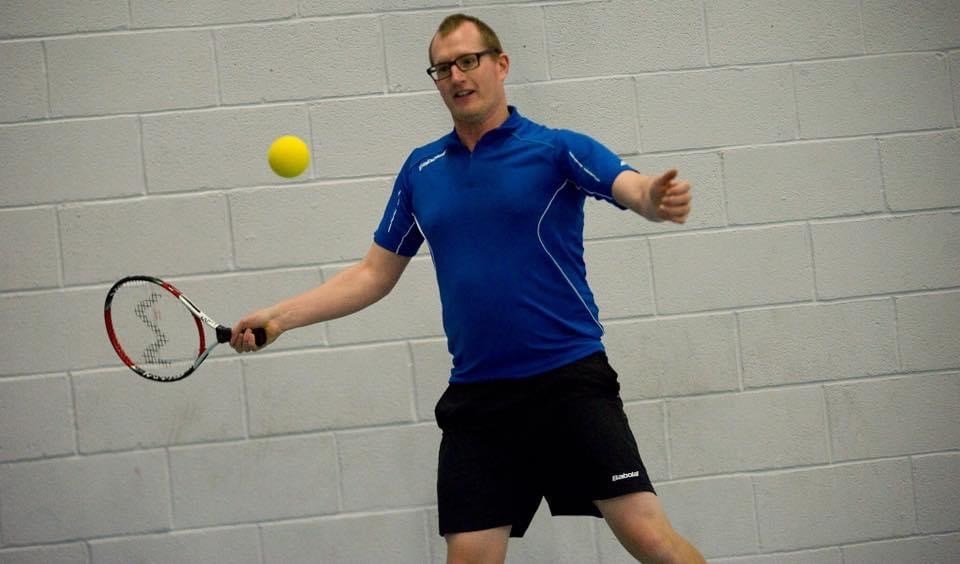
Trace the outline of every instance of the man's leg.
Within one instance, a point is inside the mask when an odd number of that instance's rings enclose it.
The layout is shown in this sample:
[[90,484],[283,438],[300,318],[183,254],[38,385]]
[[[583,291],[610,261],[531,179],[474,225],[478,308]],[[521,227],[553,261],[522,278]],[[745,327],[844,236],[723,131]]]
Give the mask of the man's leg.
[[614,534],[631,555],[643,562],[656,563],[705,563],[703,556],[687,541],[673,529],[659,500],[655,494],[648,492],[639,492],[595,502]]
[[511,529],[510,525],[492,529],[459,533],[453,533],[445,535],[447,546],[447,564],[501,564],[505,561],[508,541]]

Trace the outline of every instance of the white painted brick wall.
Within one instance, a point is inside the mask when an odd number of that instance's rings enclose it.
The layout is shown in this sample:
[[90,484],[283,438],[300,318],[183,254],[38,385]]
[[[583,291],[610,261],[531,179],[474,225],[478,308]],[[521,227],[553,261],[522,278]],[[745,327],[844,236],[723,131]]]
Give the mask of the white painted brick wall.
[[59,116],[96,115],[211,106],[217,103],[217,85],[214,56],[210,35],[202,31],[170,31],[159,33],[151,32],[51,40],[45,43],[51,112]]
[[710,38],[710,62],[718,65],[786,61],[861,54],[863,50],[860,36],[861,18],[859,3],[855,0],[817,0],[800,2],[786,0],[706,0],[704,4],[706,9],[707,31]]
[[0,107],[0,122],[15,122],[47,116],[47,95],[43,73],[43,45],[39,42],[25,42],[0,44],[0,74],[4,79],[0,86],[0,100],[5,101]]
[[[646,223],[601,201],[586,203],[586,258],[629,419],[648,468],[675,526],[717,563],[960,562],[960,515],[957,483],[960,419],[960,7],[955,0],[680,0],[312,0],[238,3],[219,0],[0,0],[0,489],[0,561],[5,563],[170,561],[295,562],[442,562],[434,485],[439,438],[432,411],[450,369],[433,266],[425,245],[392,294],[363,313],[287,334],[267,352],[239,358],[224,346],[194,376],[176,385],[149,384],[121,368],[104,335],[101,304],[111,281],[136,271],[169,277],[222,323],[327,280],[367,251],[395,174],[411,150],[449,131],[451,120],[424,71],[429,37],[444,14],[472,12],[494,25],[512,59],[507,98],[531,119],[594,135],[640,171],[658,173],[675,165],[695,186],[694,212],[685,226]],[[630,558],[600,520],[551,517],[542,505],[525,539],[512,541],[508,562],[627,562]],[[273,175],[264,162],[270,140],[289,132],[311,143],[311,165],[303,176],[288,180]]]
[[143,166],[139,149],[139,127],[136,119],[129,117],[109,117],[103,119],[33,123],[0,128],[0,155],[3,165],[0,169],[0,181],[4,189],[0,192],[0,205],[15,206],[43,203],[64,203],[82,200],[136,195],[144,192]]
[[89,545],[92,562],[122,563],[139,562],[207,562],[224,561],[241,564],[255,564],[260,562],[259,539],[257,528],[253,526],[240,526],[235,527],[179,532],[165,534],[143,535],[91,541]]

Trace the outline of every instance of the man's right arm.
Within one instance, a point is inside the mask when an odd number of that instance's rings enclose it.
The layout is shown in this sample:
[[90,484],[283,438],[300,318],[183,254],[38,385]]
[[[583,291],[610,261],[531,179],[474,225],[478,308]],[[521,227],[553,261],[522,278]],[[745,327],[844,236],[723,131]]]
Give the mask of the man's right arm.
[[361,261],[348,267],[318,287],[255,312],[243,318],[234,326],[231,346],[240,353],[258,350],[251,329],[262,326],[266,331],[268,345],[288,330],[349,315],[375,303],[390,292],[404,271],[411,258],[395,254],[374,243]]

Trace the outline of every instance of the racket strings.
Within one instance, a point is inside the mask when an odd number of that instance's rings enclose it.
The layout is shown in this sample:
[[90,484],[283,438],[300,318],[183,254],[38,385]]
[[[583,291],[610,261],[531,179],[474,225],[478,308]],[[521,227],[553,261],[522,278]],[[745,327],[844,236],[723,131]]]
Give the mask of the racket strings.
[[115,292],[111,306],[111,315],[114,332],[123,351],[135,365],[155,380],[175,380],[192,368],[200,351],[200,334],[193,316],[173,293],[158,285],[143,281],[131,281],[123,285]]
[[156,340],[151,343],[144,349],[142,357],[147,363],[156,364],[167,366],[171,364],[171,361],[164,359],[159,356],[161,349],[167,344],[169,340],[166,335],[157,323],[148,315],[148,311],[152,311],[154,306],[163,296],[158,292],[151,292],[149,297],[138,302],[134,310],[136,316],[156,335]]

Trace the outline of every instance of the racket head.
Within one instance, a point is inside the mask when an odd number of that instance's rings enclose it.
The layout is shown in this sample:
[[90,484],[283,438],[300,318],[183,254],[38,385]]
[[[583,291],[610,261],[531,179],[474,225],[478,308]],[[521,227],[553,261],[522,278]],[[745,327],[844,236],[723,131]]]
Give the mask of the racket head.
[[110,342],[121,361],[139,375],[152,381],[169,382],[180,380],[190,375],[196,368],[207,351],[203,323],[180,300],[181,292],[169,283],[150,276],[136,275],[126,277],[116,282],[108,292],[104,306],[104,321]]

